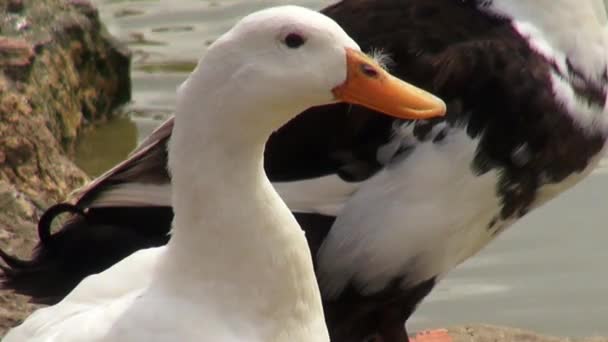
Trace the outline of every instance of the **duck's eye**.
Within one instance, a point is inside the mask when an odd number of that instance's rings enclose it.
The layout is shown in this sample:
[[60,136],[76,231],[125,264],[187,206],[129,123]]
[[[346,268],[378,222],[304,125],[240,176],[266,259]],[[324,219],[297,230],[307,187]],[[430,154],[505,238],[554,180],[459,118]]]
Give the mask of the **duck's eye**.
[[293,49],[298,48],[304,44],[305,43],[305,39],[302,35],[295,33],[289,33],[284,39],[283,41],[285,45],[289,48]]
[[371,78],[375,78],[379,76],[377,71],[375,68],[368,64],[363,63],[363,64],[360,65],[360,68],[363,74]]

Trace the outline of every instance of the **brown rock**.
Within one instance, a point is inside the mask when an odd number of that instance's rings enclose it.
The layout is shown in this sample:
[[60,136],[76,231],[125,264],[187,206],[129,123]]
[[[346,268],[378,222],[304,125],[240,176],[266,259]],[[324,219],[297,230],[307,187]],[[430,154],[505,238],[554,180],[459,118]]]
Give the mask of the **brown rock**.
[[[87,123],[100,121],[110,116],[113,110],[130,99],[129,53],[125,47],[114,40],[100,23],[97,10],[88,1],[78,0],[0,0],[0,123],[0,247],[11,253],[20,254],[24,250],[30,251],[35,238],[35,223],[42,209],[65,198],[70,191],[84,183],[88,178],[70,159],[76,139]],[[0,292],[0,335],[30,312],[33,306],[26,304],[26,299]]]
[[24,67],[30,64],[34,55],[33,46],[24,40],[19,38],[14,38],[0,37],[0,67],[15,66],[20,67]]
[[468,325],[466,326],[455,327],[447,329],[454,342],[542,342],[608,342],[608,338],[602,337],[574,338],[549,336],[536,333],[515,328],[486,325]]

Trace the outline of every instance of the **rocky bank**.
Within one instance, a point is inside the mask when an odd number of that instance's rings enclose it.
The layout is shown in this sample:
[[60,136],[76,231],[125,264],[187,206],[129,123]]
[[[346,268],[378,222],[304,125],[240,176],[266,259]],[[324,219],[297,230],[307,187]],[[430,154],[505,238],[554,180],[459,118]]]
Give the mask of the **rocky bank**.
[[[96,8],[86,1],[78,0],[0,0],[0,246],[11,253],[21,254],[30,249],[35,241],[35,223],[42,210],[54,202],[64,199],[69,192],[86,181],[88,177],[69,159],[79,134],[89,123],[104,120],[119,106],[130,99],[130,56],[128,50],[108,34],[100,21]],[[23,298],[0,292],[0,337],[6,328],[13,325],[32,309]]]

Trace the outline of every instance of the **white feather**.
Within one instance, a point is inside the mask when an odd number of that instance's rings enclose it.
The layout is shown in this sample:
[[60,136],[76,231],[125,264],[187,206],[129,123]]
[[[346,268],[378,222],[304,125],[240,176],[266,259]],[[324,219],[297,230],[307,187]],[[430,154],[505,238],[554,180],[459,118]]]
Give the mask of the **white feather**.
[[125,183],[112,186],[100,193],[90,206],[91,208],[100,207],[119,207],[123,206],[130,207],[161,206],[171,206],[171,187],[170,183],[162,184],[136,183]]
[[337,216],[341,211],[348,199],[359,187],[360,183],[352,183],[343,181],[336,175],[329,175],[329,176],[292,182],[275,182],[273,185],[279,194],[293,212],[308,213],[316,213],[326,215]]
[[[598,133],[608,133],[608,105],[603,108],[599,108],[577,95],[574,90],[571,83],[567,80],[552,72],[551,77],[552,87],[557,101],[563,105],[571,115],[580,128],[591,134]],[[607,95],[608,97],[608,88]]]
[[[316,213],[337,216],[345,202],[357,189],[360,183],[349,183],[342,181],[336,174],[323,177],[291,182],[274,182],[273,185],[279,194],[293,212],[308,213]],[[105,207],[128,206],[134,207],[157,206],[171,206],[171,184],[129,183],[124,183],[112,186],[100,193],[90,207]]]
[[[596,0],[494,0],[485,10],[490,13],[515,19],[515,28],[519,28],[524,36],[531,34],[534,41],[551,46],[553,51],[559,51],[557,55],[553,54],[545,55],[551,59],[561,59],[565,56],[586,75],[596,82],[601,82],[608,63],[608,38],[604,29],[605,21],[598,13]],[[524,28],[535,27],[532,32]]]
[[[552,75],[553,90],[558,100],[566,106],[576,122],[587,131],[604,133],[608,132],[608,107],[598,109],[578,97],[572,86],[571,77],[567,66],[568,62],[583,73],[589,80],[605,91],[608,100],[608,91],[605,80],[608,64],[608,27],[606,27],[605,10],[603,4],[593,0],[495,0],[485,10],[491,14],[513,18],[513,26],[521,35],[527,39],[532,49],[555,63],[563,76]],[[599,4],[605,12],[598,11]]]
[[[11,330],[4,338],[3,342],[16,342],[87,341],[94,342],[102,340],[102,336],[109,330],[112,323],[125,312],[133,301],[149,284],[154,266],[165,247],[140,250],[102,273],[85,278],[75,289],[58,304],[37,310],[20,326]],[[149,341],[154,341],[153,336],[149,336]]]
[[430,141],[418,144],[405,162],[386,168],[360,186],[358,191],[349,199],[329,234],[318,255],[318,276],[325,295],[337,295],[351,279],[366,293],[372,293],[381,289],[397,275],[407,273],[409,277],[408,282],[420,281],[446,272],[458,263],[479,250],[491,238],[486,228],[499,209],[500,202],[494,190],[497,179],[497,173],[492,171],[480,176],[474,175],[470,167],[478,141],[469,139],[464,130],[456,129],[447,136],[442,144],[435,144]]
[[[498,220],[491,230],[488,225],[500,215],[501,201],[496,192],[499,171],[493,170],[481,175],[474,174],[470,168],[479,141],[469,138],[464,129],[452,128],[442,143],[437,144],[430,141],[418,144],[406,160],[386,168],[362,184],[345,204],[318,254],[318,276],[324,295],[330,298],[338,295],[349,282],[353,282],[363,293],[374,293],[383,289],[396,276],[407,276],[403,281],[404,286],[415,284],[435,276],[441,277],[456,266],[480,250],[495,237],[494,231],[503,231],[515,221]],[[601,159],[602,152],[580,173],[572,175],[559,184],[548,184],[541,187],[533,207],[539,206],[575,184],[586,176]],[[411,128],[404,126],[400,133],[407,135]],[[396,139],[408,139],[397,134]]]

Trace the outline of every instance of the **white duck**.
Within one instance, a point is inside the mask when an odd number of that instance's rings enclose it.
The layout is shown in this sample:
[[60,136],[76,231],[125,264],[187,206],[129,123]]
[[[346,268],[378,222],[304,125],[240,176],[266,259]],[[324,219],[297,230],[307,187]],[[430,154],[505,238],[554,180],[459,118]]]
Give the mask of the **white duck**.
[[60,303],[37,311],[21,325],[9,332],[3,341],[89,341],[329,341],[319,292],[306,239],[296,220],[273,188],[264,171],[263,154],[266,141],[273,131],[310,106],[342,101],[364,105],[403,118],[427,118],[444,114],[445,106],[441,100],[391,76],[360,52],[358,45],[332,20],[314,11],[288,5],[250,14],[214,43],[179,90],[173,134],[169,148],[169,168],[172,174],[172,202],[175,213],[171,241],[167,246],[139,251],[104,272],[86,279]]

